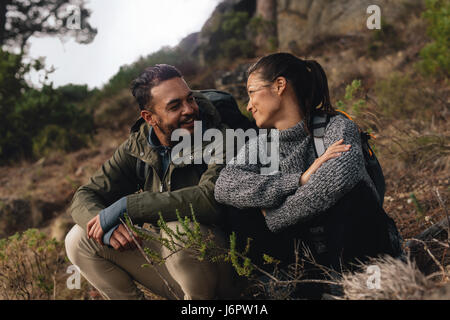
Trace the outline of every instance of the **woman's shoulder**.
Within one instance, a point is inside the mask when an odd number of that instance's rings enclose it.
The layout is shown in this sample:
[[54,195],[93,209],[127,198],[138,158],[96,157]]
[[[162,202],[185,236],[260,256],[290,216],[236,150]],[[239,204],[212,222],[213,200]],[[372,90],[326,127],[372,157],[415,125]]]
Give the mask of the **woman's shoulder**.
[[352,120],[343,115],[338,113],[338,114],[330,116],[330,118],[325,130],[325,137],[330,137],[337,136],[340,140],[343,135],[350,136],[359,137],[359,130],[357,124]]

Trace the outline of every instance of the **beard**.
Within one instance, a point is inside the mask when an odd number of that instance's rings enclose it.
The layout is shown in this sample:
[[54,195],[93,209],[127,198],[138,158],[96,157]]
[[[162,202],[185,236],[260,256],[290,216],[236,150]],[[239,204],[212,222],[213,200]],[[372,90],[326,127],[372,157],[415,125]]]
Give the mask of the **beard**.
[[[198,114],[194,114],[192,115],[191,115],[180,118],[179,122],[175,125],[164,123],[160,117],[157,117],[154,126],[164,137],[164,139],[168,144],[172,146],[173,143],[177,143],[171,141],[172,133],[177,129],[182,128],[182,125],[189,123],[189,122],[199,120],[199,116]],[[193,132],[189,133],[192,134]]]

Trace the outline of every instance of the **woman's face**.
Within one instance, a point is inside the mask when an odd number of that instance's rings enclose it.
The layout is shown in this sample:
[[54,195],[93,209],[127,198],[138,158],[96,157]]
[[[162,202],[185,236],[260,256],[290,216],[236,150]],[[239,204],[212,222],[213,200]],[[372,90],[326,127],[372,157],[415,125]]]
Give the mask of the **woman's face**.
[[274,84],[263,80],[258,72],[253,72],[249,77],[247,83],[247,90],[249,98],[249,104],[248,102],[247,110],[252,113],[258,127],[263,128],[273,128],[275,123],[276,115],[280,108],[281,99],[274,89]]

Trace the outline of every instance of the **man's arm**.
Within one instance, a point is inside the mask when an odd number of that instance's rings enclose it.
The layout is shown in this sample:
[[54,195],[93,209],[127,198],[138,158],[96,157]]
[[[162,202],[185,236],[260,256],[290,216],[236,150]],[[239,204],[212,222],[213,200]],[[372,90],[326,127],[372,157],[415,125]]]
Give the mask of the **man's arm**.
[[135,192],[137,188],[137,182],[135,179],[135,158],[125,152],[124,143],[117,149],[112,157],[102,165],[102,166],[90,179],[88,183],[77,190],[74,196],[69,210],[75,222],[86,231],[87,223],[98,214],[103,209],[107,207],[119,199]]
[[214,186],[221,169],[224,165],[216,164],[210,164],[207,169],[202,175],[198,184],[173,191],[162,192],[160,193],[146,191],[138,194],[132,194],[127,197],[127,212],[134,223],[155,222],[159,219],[159,213],[160,211],[165,221],[177,221],[176,210],[178,210],[181,217],[191,217],[191,211],[190,206],[191,204],[197,220],[201,223],[206,224],[211,224],[220,223],[221,215],[220,216],[221,207],[214,198]]

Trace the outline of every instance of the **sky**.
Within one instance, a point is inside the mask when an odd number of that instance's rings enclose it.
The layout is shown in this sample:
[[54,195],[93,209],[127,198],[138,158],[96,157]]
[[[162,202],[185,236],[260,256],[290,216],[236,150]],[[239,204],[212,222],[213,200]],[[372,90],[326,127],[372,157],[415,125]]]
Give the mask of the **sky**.
[[[209,17],[220,0],[88,0],[86,7],[91,9],[90,24],[99,31],[92,43],[87,45],[78,44],[71,39],[63,44],[58,38],[30,38],[29,56],[33,58],[45,57],[46,67],[54,66],[55,70],[48,78],[57,87],[70,83],[77,84],[88,84],[89,88],[100,88],[119,70],[120,66],[133,63],[141,56],[145,56],[158,50],[163,46],[175,46],[188,34],[199,31]],[[33,74],[30,78],[33,84],[39,86],[39,80],[43,75]]]

